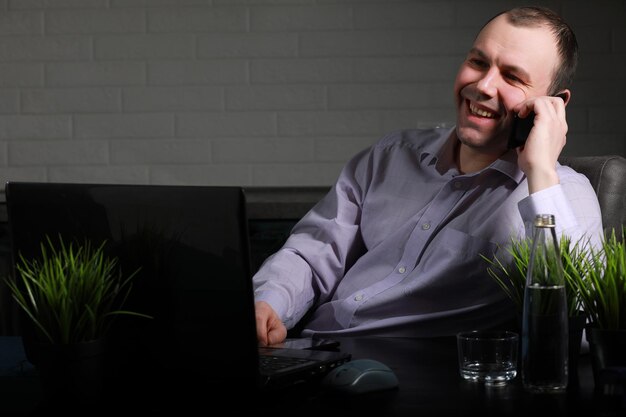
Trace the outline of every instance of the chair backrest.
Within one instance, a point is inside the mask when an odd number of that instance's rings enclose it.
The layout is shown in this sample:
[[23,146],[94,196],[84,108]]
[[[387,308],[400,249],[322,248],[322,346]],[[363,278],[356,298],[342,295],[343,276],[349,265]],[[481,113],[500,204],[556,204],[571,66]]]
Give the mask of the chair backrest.
[[602,213],[602,219],[605,232],[615,229],[619,238],[621,229],[626,223],[626,158],[616,155],[606,155],[604,156],[571,156],[567,157],[563,156],[558,159],[561,164],[569,166],[573,169],[587,176],[597,195]]

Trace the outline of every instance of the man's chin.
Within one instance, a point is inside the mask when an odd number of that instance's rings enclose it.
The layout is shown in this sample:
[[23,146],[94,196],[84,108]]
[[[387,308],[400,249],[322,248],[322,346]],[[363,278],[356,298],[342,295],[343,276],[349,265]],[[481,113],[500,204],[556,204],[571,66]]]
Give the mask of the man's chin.
[[482,150],[487,150],[491,151],[495,150],[502,151],[506,150],[506,138],[502,137],[494,137],[485,135],[483,132],[477,132],[475,129],[461,128],[456,130],[456,134],[458,139],[463,145],[473,149]]
[[460,142],[465,145],[472,147],[481,147],[487,142],[487,138],[481,132],[477,132],[475,129],[462,127],[458,128],[457,126],[456,133],[457,137]]

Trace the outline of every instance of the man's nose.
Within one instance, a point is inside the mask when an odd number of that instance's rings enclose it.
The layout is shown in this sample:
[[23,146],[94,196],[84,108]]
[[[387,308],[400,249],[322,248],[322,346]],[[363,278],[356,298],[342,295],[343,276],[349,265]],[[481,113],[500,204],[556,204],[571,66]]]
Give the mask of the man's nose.
[[496,68],[491,68],[486,72],[482,76],[477,83],[477,88],[479,92],[485,95],[490,97],[494,97],[497,93],[497,86],[499,78],[498,72]]

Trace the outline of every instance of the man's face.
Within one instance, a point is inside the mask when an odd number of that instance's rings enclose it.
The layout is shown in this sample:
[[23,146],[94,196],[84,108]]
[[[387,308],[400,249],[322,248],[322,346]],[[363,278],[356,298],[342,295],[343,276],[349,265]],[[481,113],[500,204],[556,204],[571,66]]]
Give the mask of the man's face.
[[457,134],[462,143],[473,148],[478,148],[498,152],[505,151],[507,138],[514,113],[512,108],[528,98],[546,95],[559,60],[554,36],[547,27],[516,27],[507,22],[505,16],[499,16],[486,26],[479,34],[457,74],[454,87],[455,98],[457,107]]

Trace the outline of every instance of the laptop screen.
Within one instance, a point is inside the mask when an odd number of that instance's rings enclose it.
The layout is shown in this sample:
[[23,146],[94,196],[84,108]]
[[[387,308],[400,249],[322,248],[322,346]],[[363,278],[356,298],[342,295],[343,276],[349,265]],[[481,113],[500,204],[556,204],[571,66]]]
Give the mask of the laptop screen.
[[106,255],[117,257],[122,271],[126,276],[138,269],[125,309],[152,315],[153,319],[119,316],[112,329],[111,339],[118,349],[111,366],[136,391],[136,384],[171,384],[179,376],[200,376],[207,382],[225,383],[232,379],[242,387],[255,384],[258,372],[258,362],[253,303],[245,197],[241,187],[42,183],[11,182],[6,185],[7,208],[14,260],[20,255],[28,259],[40,256],[40,242],[48,236],[54,239],[60,235],[65,242],[74,241],[78,244],[88,239],[94,246],[104,242]]

